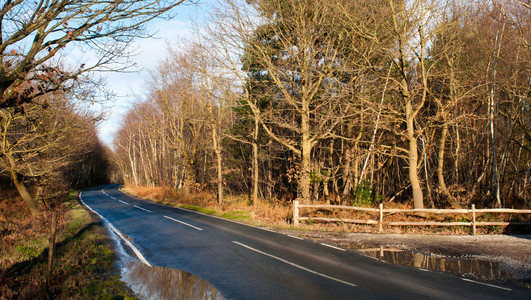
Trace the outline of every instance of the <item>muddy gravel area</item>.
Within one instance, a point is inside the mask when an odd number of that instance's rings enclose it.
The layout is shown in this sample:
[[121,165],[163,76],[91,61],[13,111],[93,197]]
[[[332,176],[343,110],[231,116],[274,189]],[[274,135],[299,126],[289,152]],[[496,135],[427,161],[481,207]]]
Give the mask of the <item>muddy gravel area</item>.
[[472,256],[489,257],[493,259],[499,259],[512,260],[523,265],[531,266],[531,235],[508,236],[504,235],[460,236],[421,235],[389,234],[351,233],[341,233],[314,231],[282,230],[285,233],[322,242],[330,243],[336,246],[353,249],[376,248],[381,246],[394,247],[426,254],[434,254],[455,257],[467,257]]
[[463,276],[487,280],[502,281],[516,281],[521,286],[531,289],[531,235],[488,235],[466,236],[428,235],[386,234],[354,233],[273,229],[279,232],[313,240],[317,242],[330,244],[342,248],[355,249],[365,254],[386,262],[456,273]]

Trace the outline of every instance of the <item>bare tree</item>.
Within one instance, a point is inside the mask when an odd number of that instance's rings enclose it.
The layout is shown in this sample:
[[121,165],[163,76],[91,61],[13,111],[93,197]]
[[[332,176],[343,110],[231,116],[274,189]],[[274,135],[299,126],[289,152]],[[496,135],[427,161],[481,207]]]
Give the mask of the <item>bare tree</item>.
[[[88,152],[91,141],[85,133],[96,120],[89,115],[77,112],[78,108],[74,106],[65,94],[51,94],[46,96],[38,102],[26,103],[21,106],[25,114],[18,113],[16,108],[5,108],[0,110],[0,172],[8,174],[31,212],[35,213],[39,211],[38,200],[40,189],[52,183],[59,183],[60,174],[65,168],[83,154]],[[30,193],[27,187],[28,183],[38,187],[36,196]]]
[[[100,2],[96,1],[75,1],[71,0],[37,1],[10,0],[4,2],[0,9],[0,24],[1,28],[0,49],[2,60],[0,67],[0,109],[31,101],[40,95],[61,89],[67,89],[86,72],[97,70],[122,70],[130,65],[127,59],[131,51],[128,47],[134,38],[146,36],[144,25],[151,20],[167,13],[185,0],[173,1],[160,0],[138,1],[129,0]],[[60,68],[62,58],[66,56],[66,49],[72,51],[71,46],[77,46],[82,52],[89,51],[94,55],[84,61],[78,61],[68,68]],[[24,84],[31,81],[31,85]]]
[[[298,185],[298,197],[306,202],[310,200],[310,189],[312,166],[312,151],[318,142],[333,136],[333,130],[343,119],[350,105],[350,101],[341,101],[348,93],[352,83],[338,81],[338,75],[346,73],[346,60],[344,56],[342,35],[334,29],[338,16],[333,10],[333,6],[317,1],[258,1],[253,8],[259,13],[258,17],[247,15],[236,3],[228,1],[232,18],[223,31],[233,33],[240,40],[247,57],[257,70],[267,73],[275,89],[274,94],[268,94],[269,102],[267,112],[256,101],[256,95],[246,92],[243,99],[252,112],[254,117],[270,138],[292,151],[300,162],[300,174],[296,174]],[[243,86],[251,86],[247,82],[253,78],[239,75]]]

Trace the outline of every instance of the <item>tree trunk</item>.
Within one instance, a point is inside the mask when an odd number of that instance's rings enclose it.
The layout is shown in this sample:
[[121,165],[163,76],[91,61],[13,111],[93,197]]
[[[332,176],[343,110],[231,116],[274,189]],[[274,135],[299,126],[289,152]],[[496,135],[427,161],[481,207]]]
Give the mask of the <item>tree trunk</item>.
[[312,148],[310,136],[310,131],[309,116],[304,112],[301,116],[301,127],[302,131],[301,152],[301,173],[298,185],[298,198],[301,198],[303,203],[308,204],[310,201],[310,192],[311,178],[310,174],[311,170],[311,150]]
[[31,195],[24,184],[20,179],[19,175],[16,171],[16,164],[14,159],[11,154],[6,154],[6,156],[10,165],[11,172],[11,178],[19,194],[25,202],[30,211],[32,215],[36,215],[39,211],[37,201]]
[[441,133],[438,156],[437,177],[438,175],[438,185],[444,196],[449,200],[453,208],[458,208],[459,206],[454,200],[448,189],[445,183],[444,176],[444,163],[445,147],[448,131],[448,125],[446,121],[446,117],[444,117],[444,122],[443,127]]
[[[496,141],[495,124],[495,117],[496,105],[495,96],[496,74],[497,61],[500,55],[501,41],[505,27],[505,23],[501,26],[499,22],[498,27],[496,34],[496,37],[494,53],[491,65],[489,66],[491,69],[490,77],[489,88],[489,122],[492,151],[493,175],[493,184],[492,189],[495,196],[498,207],[502,207],[500,192],[499,172],[498,168],[499,168],[497,161]],[[501,16],[501,10],[500,12],[500,18]]]
[[221,151],[218,139],[217,128],[217,126],[213,126],[212,131],[212,135],[214,150],[216,156],[217,166],[217,194],[218,204],[222,204],[223,198],[223,188],[222,167],[222,158]]
[[252,202],[253,206],[257,206],[258,196],[258,190],[259,176],[258,153],[258,148],[257,139],[258,135],[259,123],[257,119],[255,117],[255,126],[253,134],[253,141],[252,145],[253,155],[252,160],[253,158],[252,165],[253,174],[252,181],[253,179],[252,188]]
[[39,210],[37,201],[34,199],[28,191],[23,182],[21,182],[18,174],[14,171],[12,171],[11,174],[12,179],[15,186],[20,195],[30,210],[31,214],[33,215],[37,214]]
[[409,178],[412,188],[414,207],[416,209],[420,209],[424,208],[423,201],[423,193],[421,188],[420,181],[418,175],[418,150],[417,139],[415,136],[414,123],[414,119],[412,110],[412,106],[409,100],[406,105],[406,113],[407,133],[409,141],[409,149],[408,153],[409,167]]
[[193,160],[192,162],[188,162],[186,167],[184,183],[184,187],[183,189],[185,193],[186,194],[190,194],[191,190],[190,188],[192,184],[196,183],[195,182],[194,167],[195,163]]
[[130,134],[128,149],[128,155],[130,163],[131,169],[131,174],[134,180],[135,185],[138,186],[139,184],[136,172],[136,159],[132,156],[134,156],[134,152],[132,152],[131,148],[132,148],[131,144],[134,137],[134,135],[132,138]]

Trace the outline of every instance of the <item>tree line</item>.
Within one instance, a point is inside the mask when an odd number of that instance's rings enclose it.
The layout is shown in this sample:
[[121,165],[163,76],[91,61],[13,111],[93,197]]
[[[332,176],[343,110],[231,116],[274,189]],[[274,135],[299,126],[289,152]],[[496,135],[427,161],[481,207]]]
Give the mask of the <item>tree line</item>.
[[248,193],[252,203],[259,199],[298,198],[305,202],[322,200],[345,204],[403,200],[412,203],[415,208],[477,205],[503,207],[529,206],[531,162],[530,93],[531,89],[530,6],[527,1],[439,1],[413,0],[345,1],[260,0],[252,1],[224,0],[211,13],[209,23],[197,31],[196,38],[172,47],[146,83],[148,94],[129,113],[115,139],[116,161],[127,183],[188,189],[195,187],[215,190],[220,203],[225,193]]
[[150,36],[144,25],[156,18],[170,15],[173,9],[185,1],[145,0],[99,1],[71,0],[37,1],[9,0],[0,3],[0,185],[15,188],[33,215],[44,209],[59,204],[68,190],[109,182],[112,178],[112,151],[100,142],[97,135],[97,127],[103,116],[91,110],[91,105],[108,101],[113,95],[104,89],[105,82],[97,72],[110,71],[122,71],[133,66],[130,58],[133,53],[131,46],[135,39]]

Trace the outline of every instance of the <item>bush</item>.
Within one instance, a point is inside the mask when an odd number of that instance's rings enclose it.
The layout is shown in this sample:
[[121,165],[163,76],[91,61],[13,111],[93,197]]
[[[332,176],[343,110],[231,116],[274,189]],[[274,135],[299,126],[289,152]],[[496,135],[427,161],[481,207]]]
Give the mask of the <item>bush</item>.
[[354,192],[354,198],[352,204],[354,206],[373,206],[382,202],[382,197],[376,194],[375,190],[372,188],[369,181],[364,181],[359,184],[356,188]]

